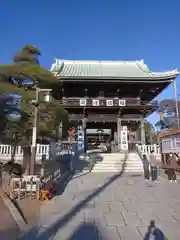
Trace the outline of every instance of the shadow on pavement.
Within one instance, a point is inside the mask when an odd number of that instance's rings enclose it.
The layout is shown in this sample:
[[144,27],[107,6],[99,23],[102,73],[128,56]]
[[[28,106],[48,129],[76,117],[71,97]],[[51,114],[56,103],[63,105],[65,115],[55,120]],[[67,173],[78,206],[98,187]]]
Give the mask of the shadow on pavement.
[[67,240],[96,240],[98,235],[98,240],[101,235],[102,237],[102,234],[99,229],[94,223],[90,222],[89,223],[83,224],[78,227],[71,235]]
[[161,229],[160,231],[160,229],[156,227],[155,222],[154,220],[151,220],[150,225],[148,227],[147,232],[144,237],[143,240],[148,240],[152,239],[157,240],[167,240],[167,239],[162,231]]
[[91,171],[95,164],[98,162],[103,160],[103,157],[101,156],[99,151],[95,151],[91,152],[86,153],[88,154],[83,154],[81,159],[79,159],[76,165],[76,171],[82,172],[83,170],[87,170]]
[[9,228],[10,227],[6,226],[8,228],[2,231],[1,229],[0,234],[0,239],[5,240],[13,240],[17,239],[18,236],[20,231],[18,228],[19,227]]
[[32,228],[29,232],[24,234],[20,239],[22,240],[29,239],[43,240],[47,240],[51,239],[51,237],[55,236],[58,230],[65,226],[72,218],[76,216],[76,214],[80,212],[81,208],[82,208],[90,201],[103,191],[110,185],[115,181],[122,176],[126,168],[127,156],[127,154],[126,154],[123,162],[121,172],[118,173],[109,178],[107,182],[105,182],[102,186],[97,189],[83,200],[81,201],[75,206],[66,214],[61,218],[58,220],[53,224],[45,229],[42,233],[38,233],[38,228],[36,227]]
[[1,197],[0,195],[0,212],[1,216],[0,221],[0,239],[5,240],[12,240],[17,239],[20,233],[20,230],[9,209],[8,208]]
[[16,199],[12,199],[6,192],[5,194],[7,198],[8,196],[8,198],[11,202],[16,208],[21,216],[25,223],[28,224],[26,217],[25,217],[23,212],[17,200]]
[[59,180],[59,179],[56,180],[56,184],[58,185],[56,193],[56,195],[60,195],[63,194],[64,191],[66,187],[73,177],[74,176],[74,172],[72,171],[70,171],[64,178]]
[[77,174],[71,178],[74,179],[79,178],[83,176],[87,175],[91,172],[87,171],[89,172],[85,172],[77,175]]

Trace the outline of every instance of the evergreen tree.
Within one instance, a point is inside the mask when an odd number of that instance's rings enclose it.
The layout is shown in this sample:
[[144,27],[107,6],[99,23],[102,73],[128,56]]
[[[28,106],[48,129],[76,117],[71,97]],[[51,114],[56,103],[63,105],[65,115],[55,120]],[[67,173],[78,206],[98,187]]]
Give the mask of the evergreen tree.
[[38,59],[41,54],[40,50],[32,45],[27,44],[12,58],[13,64],[0,65],[0,70],[1,84],[0,93],[8,92],[21,94],[23,99],[26,100],[34,99],[35,94],[33,89],[36,84],[42,88],[56,88],[60,86],[60,80],[49,71],[42,67],[39,63],[39,59]]
[[[5,123],[1,122],[3,127],[0,130],[5,133],[5,135],[9,137],[14,144],[14,149],[17,144],[22,144],[24,152],[24,164],[26,168],[30,160],[31,150],[30,152],[32,130],[33,110],[34,106],[30,104],[29,100],[35,100],[35,87],[37,86],[41,88],[48,88],[52,89],[52,95],[54,90],[59,89],[60,85],[60,82],[58,78],[54,76],[51,72],[42,67],[39,62],[39,57],[41,54],[40,50],[32,45],[26,44],[13,58],[13,64],[0,65],[0,78],[1,82],[0,93],[6,93],[8,92],[18,94],[22,96],[22,99],[19,111],[20,115],[20,119],[5,118]],[[67,112],[57,103],[55,102],[50,104],[42,103],[38,105],[39,111],[39,116],[38,133],[39,135],[43,134],[58,139],[58,134],[57,130],[61,121],[68,123],[68,117]],[[1,112],[0,113],[1,115],[5,116],[5,104],[0,107]],[[13,141],[12,136],[17,136]]]

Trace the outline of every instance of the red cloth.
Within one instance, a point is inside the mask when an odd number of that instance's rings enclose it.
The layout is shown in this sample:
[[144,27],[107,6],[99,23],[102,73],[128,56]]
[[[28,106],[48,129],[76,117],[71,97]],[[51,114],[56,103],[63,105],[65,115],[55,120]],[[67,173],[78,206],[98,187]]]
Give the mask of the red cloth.
[[50,181],[48,182],[47,183],[42,189],[42,190],[46,190],[50,193],[52,193],[56,191],[56,187],[55,183],[51,181],[50,183]]

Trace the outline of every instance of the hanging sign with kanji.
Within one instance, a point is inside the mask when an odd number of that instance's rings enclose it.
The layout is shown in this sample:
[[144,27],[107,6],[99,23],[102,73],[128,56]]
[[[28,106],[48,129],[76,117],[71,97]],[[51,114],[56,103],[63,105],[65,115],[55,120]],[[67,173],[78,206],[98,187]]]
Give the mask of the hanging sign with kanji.
[[109,106],[113,106],[113,100],[106,100],[106,105]]
[[95,106],[99,106],[99,100],[95,99],[92,101],[92,105]]
[[87,100],[85,99],[80,99],[80,106],[86,106],[87,104]]

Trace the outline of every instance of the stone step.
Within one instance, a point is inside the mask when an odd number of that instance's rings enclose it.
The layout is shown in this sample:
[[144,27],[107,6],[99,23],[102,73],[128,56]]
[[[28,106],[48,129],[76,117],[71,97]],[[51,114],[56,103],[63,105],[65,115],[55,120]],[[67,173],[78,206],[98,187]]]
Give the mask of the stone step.
[[135,163],[144,164],[140,161],[136,160],[133,161],[129,160],[123,161],[125,160],[104,160],[100,161],[97,161],[96,164],[101,164],[99,163],[105,164],[103,163],[108,164],[114,164],[118,163],[116,164],[120,163],[124,163],[125,162],[127,164],[135,164],[133,163],[137,164]]
[[[122,171],[122,168],[118,169],[119,168],[113,168],[109,169],[92,169],[92,171],[97,172],[95,171],[102,172],[107,172],[116,171],[120,171],[118,172]],[[124,169],[125,172],[143,172],[141,173],[145,172],[141,169]]]
[[[92,172],[121,172],[122,169],[92,169]],[[142,172],[144,171],[135,169],[127,170],[127,169],[123,172],[129,173],[127,172],[132,173],[144,173]]]
[[102,161],[120,161],[118,162],[127,160],[129,159],[119,158],[102,158]]
[[122,169],[124,161],[125,161],[126,166],[125,167],[125,172],[131,172],[136,173],[138,172],[143,173],[143,165],[141,160],[138,154],[134,153],[131,153],[126,156],[125,154],[117,153],[112,154],[112,153],[110,154],[100,154],[103,159],[103,160],[96,163],[92,170],[94,172],[120,172]]
[[[96,167],[100,168],[98,167],[105,168],[109,168],[114,167],[115,168],[119,168],[123,166],[123,164],[118,164],[120,165],[95,165],[94,168]],[[127,165],[124,167],[129,168],[143,168],[143,166],[141,165],[132,165],[134,166],[131,165]]]
[[[94,168],[103,168],[107,169],[108,168],[120,168],[124,165],[120,164],[118,165],[95,165]],[[143,170],[143,166],[141,165],[136,165],[132,166],[130,165],[126,165],[125,168],[142,168]]]
[[[113,167],[120,167],[124,165],[122,164],[97,164],[94,166],[102,167],[103,168],[107,168],[112,166]],[[138,167],[142,167],[143,169],[143,165],[139,164],[132,164],[134,165],[130,164],[126,164],[126,167],[135,167],[133,168]]]
[[[117,158],[113,157],[114,158],[107,157],[109,158],[105,157],[101,157],[102,161],[116,161],[114,160],[118,161],[122,161],[126,160],[127,162],[127,160],[132,161],[138,161],[142,162],[140,158],[135,157],[129,158],[121,158],[115,157]],[[93,157],[90,157],[90,159],[93,159]]]
[[129,163],[134,162],[138,162],[142,163],[142,161],[138,159],[132,159],[134,160],[130,159],[100,159],[102,160],[98,162],[131,162]]

